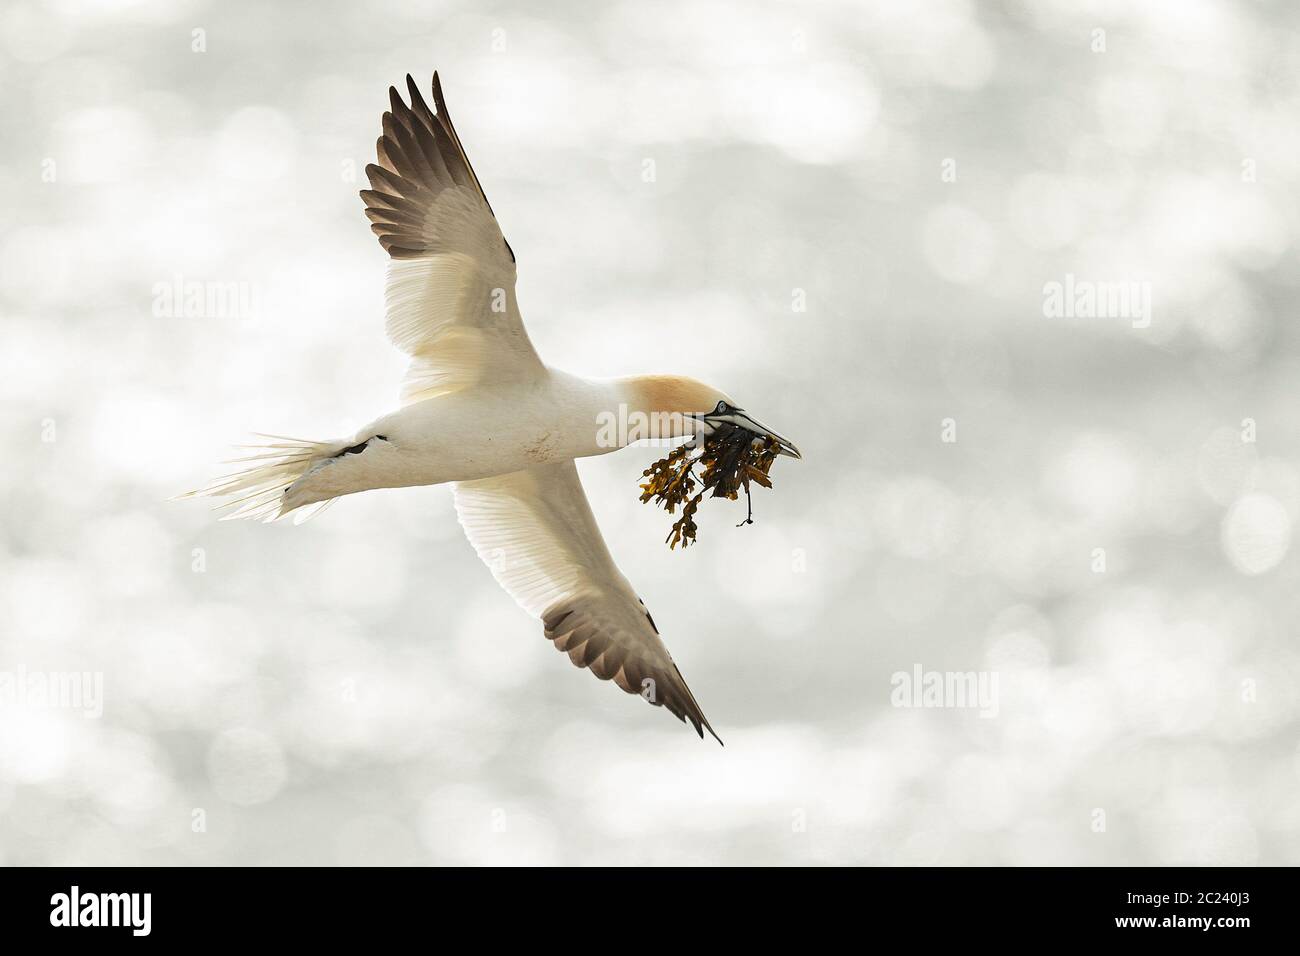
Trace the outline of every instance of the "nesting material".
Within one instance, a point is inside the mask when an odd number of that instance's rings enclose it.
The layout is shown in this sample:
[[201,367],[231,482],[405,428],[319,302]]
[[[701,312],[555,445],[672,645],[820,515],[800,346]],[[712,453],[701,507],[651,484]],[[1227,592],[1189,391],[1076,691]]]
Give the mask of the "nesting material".
[[695,541],[698,529],[695,518],[702,499],[711,491],[710,497],[736,500],[743,489],[748,507],[747,518],[737,527],[753,523],[750,490],[751,481],[766,488],[772,487],[769,471],[779,452],[779,447],[773,439],[757,435],[736,425],[724,424],[717,426],[709,436],[684,444],[643,472],[641,501],[659,504],[671,515],[681,508],[681,515],[673,525],[666,541],[673,550],[679,543],[685,548]]

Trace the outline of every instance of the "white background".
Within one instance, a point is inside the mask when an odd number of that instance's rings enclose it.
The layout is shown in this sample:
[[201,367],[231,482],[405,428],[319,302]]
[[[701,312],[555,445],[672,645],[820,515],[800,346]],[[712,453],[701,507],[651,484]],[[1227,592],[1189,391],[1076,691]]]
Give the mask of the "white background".
[[[0,670],[102,671],[104,717],[11,703],[0,708],[0,861],[8,863],[1297,863],[1300,859],[1296,555],[1290,541],[1300,501],[1296,326],[1299,86],[1295,9],[1287,3],[369,3],[10,2],[0,12],[0,435]],[[212,476],[230,444],[258,430],[313,438],[343,435],[393,406],[404,360],[382,337],[383,256],[357,199],[390,85],[412,71],[425,89],[436,66],[465,145],[518,258],[520,306],[542,356],[579,374],[674,371],[709,380],[801,446],[805,461],[779,460],[752,527],[736,530],[744,505],[703,507],[698,547],[672,554],[661,543],[671,519],[637,502],[639,472],[660,453],[636,448],[580,464],[597,515],[726,749],[571,666],[497,586],[461,536],[445,487],[361,494],[303,526],[216,523],[204,503],[163,500]],[[891,707],[890,677],[915,667],[999,674],[999,715]],[[1043,287],[1066,278],[1150,283],[1153,320],[1046,318]],[[156,315],[155,286],[180,281],[247,284],[255,316]]]

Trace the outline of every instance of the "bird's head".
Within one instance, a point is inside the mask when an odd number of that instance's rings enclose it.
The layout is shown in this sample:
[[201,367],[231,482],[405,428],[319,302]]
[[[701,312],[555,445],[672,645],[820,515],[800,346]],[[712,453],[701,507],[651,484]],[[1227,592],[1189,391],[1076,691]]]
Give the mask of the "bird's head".
[[779,454],[801,460],[801,454],[796,446],[789,440],[755,419],[745,410],[724,397],[720,397],[712,409],[706,412],[690,413],[687,417],[697,422],[701,430],[706,436],[721,425],[732,425],[743,429],[758,437],[770,439],[776,443]]
[[761,438],[769,438],[777,444],[780,454],[797,459],[802,458],[798,448],[789,440],[759,421],[726,394],[711,386],[687,376],[636,376],[630,381],[634,398],[633,407],[644,411],[650,422],[650,432],[642,437],[665,438],[693,434],[709,435],[722,424],[742,428]]

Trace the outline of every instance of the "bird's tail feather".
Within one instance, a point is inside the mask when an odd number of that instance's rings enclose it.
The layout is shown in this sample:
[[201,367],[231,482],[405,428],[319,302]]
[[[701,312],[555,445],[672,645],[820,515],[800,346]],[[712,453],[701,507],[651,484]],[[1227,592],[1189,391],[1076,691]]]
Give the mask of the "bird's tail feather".
[[203,488],[177,495],[173,500],[197,497],[214,497],[224,499],[213,506],[217,509],[229,509],[219,520],[247,519],[270,523],[292,513],[295,526],[323,511],[334,499],[328,499],[287,510],[283,506],[284,495],[289,486],[298,480],[317,462],[333,457],[342,446],[337,442],[315,442],[258,433],[261,443],[236,446],[250,453],[224,462],[238,466],[234,471],[215,479]]

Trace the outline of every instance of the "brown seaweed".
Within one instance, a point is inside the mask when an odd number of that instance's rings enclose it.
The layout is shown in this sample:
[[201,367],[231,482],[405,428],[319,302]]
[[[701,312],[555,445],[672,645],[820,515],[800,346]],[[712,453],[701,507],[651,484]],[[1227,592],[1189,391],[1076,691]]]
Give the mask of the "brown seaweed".
[[681,507],[681,515],[673,525],[666,541],[673,550],[679,542],[684,548],[695,542],[698,530],[696,515],[705,495],[737,500],[741,490],[746,494],[748,515],[738,526],[753,523],[750,482],[771,489],[770,469],[779,452],[779,446],[773,439],[755,434],[735,425],[721,424],[706,437],[682,445],[644,471],[640,500],[644,503],[653,501],[672,515]]

